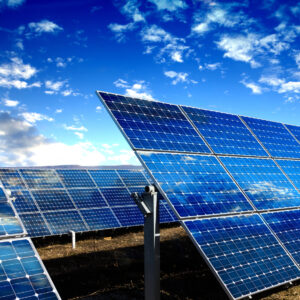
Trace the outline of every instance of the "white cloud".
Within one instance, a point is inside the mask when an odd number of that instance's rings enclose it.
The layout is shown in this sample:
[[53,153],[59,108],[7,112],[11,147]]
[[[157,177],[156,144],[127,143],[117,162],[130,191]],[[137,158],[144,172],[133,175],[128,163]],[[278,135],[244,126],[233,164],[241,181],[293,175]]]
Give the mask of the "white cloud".
[[73,125],[70,126],[64,125],[64,129],[71,131],[78,131],[82,132],[82,131],[86,132],[89,130],[83,126],[77,127]]
[[216,70],[221,67],[221,63],[217,62],[218,63],[205,64],[205,68],[212,71]]
[[127,0],[127,3],[123,6],[121,11],[130,18],[132,18],[134,22],[145,22],[145,19],[143,15],[140,11],[138,7],[138,1],[134,0]]
[[172,53],[171,56],[172,60],[174,60],[174,61],[182,63],[183,61],[182,57],[182,53],[178,52],[180,51],[176,51]]
[[173,12],[179,9],[184,9],[188,7],[184,0],[148,0],[151,2],[156,5],[157,9],[160,10],[167,10],[171,12]]
[[118,79],[114,82],[114,84],[115,86],[121,88],[125,88],[129,87],[129,86],[128,82],[120,78]]
[[84,138],[84,134],[81,132],[74,132],[75,135],[78,136],[79,139],[83,139]]
[[208,24],[208,23],[203,22],[203,23],[198,24],[193,26],[192,28],[192,32],[199,34],[203,34],[210,30],[210,28]]
[[63,87],[65,83],[65,81],[56,81],[56,82],[49,80],[48,79],[45,83],[46,88],[56,92],[60,90]]
[[163,73],[165,74],[164,75],[168,77],[173,79],[172,84],[175,85],[180,82],[189,82],[188,78],[186,77],[188,77],[188,73],[178,72],[180,73],[178,73],[174,71],[167,71]]
[[299,69],[300,69],[300,52],[298,53],[293,57],[295,57],[295,61]]
[[36,87],[41,87],[41,83],[39,82],[35,82],[31,84],[29,84],[25,81],[21,80],[14,80],[3,78],[0,77],[0,87],[13,88],[13,87],[18,89],[22,89]]
[[15,8],[23,4],[26,0],[5,0],[3,1],[4,0],[0,1],[0,5],[3,4],[10,8]]
[[37,69],[28,64],[24,64],[22,60],[22,59],[16,57],[12,58],[10,63],[8,63],[0,65],[0,75],[1,77],[17,79],[29,79],[34,75],[37,73]]
[[102,111],[102,107],[101,106],[97,106],[96,109],[97,114],[98,113]]
[[63,112],[63,109],[56,109],[55,112],[56,113],[58,114]]
[[62,30],[64,29],[51,21],[45,19],[39,22],[32,22],[28,24],[29,29],[38,34],[45,33],[57,33]]
[[73,94],[73,91],[70,89],[66,90],[65,90],[60,93],[64,96],[69,96]]
[[37,121],[41,121],[45,120],[50,122],[54,121],[54,119],[45,115],[39,113],[33,112],[25,112],[20,114],[25,120],[27,122],[30,124],[33,124],[37,122]]
[[152,26],[144,28],[145,29],[141,32],[142,40],[142,41],[153,42],[170,42],[174,39],[171,34],[167,33],[164,29],[161,28],[156,25],[152,25]]
[[281,83],[280,90],[279,88],[278,93],[285,93],[287,92],[300,93],[300,81],[288,81],[290,82],[286,82],[282,84]]
[[19,102],[20,101],[15,100],[3,99],[3,104],[8,107],[14,107],[18,106]]
[[261,94],[262,92],[262,88],[258,85],[252,82],[247,82],[243,80],[244,81],[241,81],[242,84],[248,88],[251,89],[253,94]]
[[126,33],[135,29],[135,24],[132,22],[127,24],[121,25],[123,24],[112,23],[108,25],[108,28],[115,33],[115,36],[118,42],[120,42],[124,41],[126,37]]
[[273,87],[280,86],[284,83],[284,80],[278,78],[274,76],[261,76],[261,78],[259,80],[260,83],[263,83]]

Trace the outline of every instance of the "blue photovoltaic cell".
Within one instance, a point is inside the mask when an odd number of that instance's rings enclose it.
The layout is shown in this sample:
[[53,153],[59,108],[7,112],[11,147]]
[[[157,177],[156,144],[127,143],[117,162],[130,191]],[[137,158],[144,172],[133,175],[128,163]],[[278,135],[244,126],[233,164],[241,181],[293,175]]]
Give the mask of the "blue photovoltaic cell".
[[45,274],[45,270],[38,256],[34,250],[32,245],[28,239],[17,239],[15,240],[5,240],[0,242],[0,299],[7,300],[24,299],[28,300],[35,299],[60,299],[51,282],[49,277]]
[[26,212],[33,212],[38,211],[38,209],[33,200],[29,192],[29,191],[24,190],[26,191],[16,190],[18,191],[12,191],[11,196],[14,199],[12,203],[19,214]]
[[5,188],[11,190],[26,189],[26,187],[24,183],[17,170],[13,169],[0,169],[0,179],[2,183]]
[[75,204],[79,209],[84,208],[92,208],[94,207],[98,208],[107,206],[106,202],[105,201],[100,193],[98,189],[69,189],[68,191],[72,198]]
[[300,210],[295,210],[291,211],[284,211],[261,214],[271,228],[273,230],[280,240],[291,254],[297,263],[300,265]]
[[57,212],[43,213],[54,235],[65,234],[70,232],[71,231],[80,232],[89,230],[85,225],[81,217],[77,211],[61,211]]
[[112,209],[122,226],[139,226],[143,224],[144,224],[144,218],[141,212],[137,206],[138,205],[133,205],[135,206],[114,207],[112,207]]
[[133,199],[131,198],[129,193],[127,189],[125,188],[104,188],[100,189],[107,202],[110,206],[121,206],[132,205],[136,205]]
[[96,230],[109,229],[121,227],[117,220],[115,216],[113,214],[110,208],[100,208],[98,209],[91,209],[81,210],[81,213],[84,219],[90,228],[90,230]]
[[24,231],[12,207],[8,201],[2,189],[0,187],[0,236],[4,236],[15,235],[19,234],[24,233]]
[[60,170],[56,170],[66,188],[79,187],[96,187],[86,170],[82,170],[66,169],[65,170],[59,169]]
[[26,228],[27,232],[30,237],[39,237],[52,235],[43,218],[41,214],[39,213],[28,213],[24,214],[19,215],[25,228]]
[[242,117],[243,119],[273,157],[292,158],[300,158],[300,145],[295,139],[281,123],[274,122],[257,119],[246,117]]
[[46,188],[44,189],[55,188],[63,188],[59,178],[54,169],[20,169],[20,173],[22,174],[23,178],[27,185],[29,189],[41,189]]
[[147,166],[179,215],[181,217],[208,215],[246,211],[252,211],[253,209],[250,204],[239,190],[235,184],[215,157],[207,156],[180,154],[156,153],[151,153],[139,152],[140,156]]
[[239,298],[300,278],[300,271],[287,254],[258,215],[252,215],[250,216],[240,216],[194,220],[184,222],[201,251],[220,278],[231,295],[235,298]]
[[236,154],[241,155],[264,156],[269,156],[266,152],[239,118],[238,116],[234,115],[188,107],[181,106],[211,147],[216,154]]
[[276,160],[276,161],[282,169],[287,175],[298,189],[300,190],[300,161],[293,160]]
[[170,150],[188,152],[210,153],[210,151],[202,139],[197,133],[181,111],[178,106],[154,101],[149,101],[100,92],[98,93],[125,133],[135,149],[164,150]]
[[89,173],[95,182],[97,186],[101,188],[102,187],[124,187],[124,183],[121,180],[116,170],[88,170]]
[[73,209],[75,208],[70,198],[66,192],[67,191],[61,190],[33,190],[32,193],[37,203],[42,211],[56,210],[67,209]]
[[136,186],[141,186],[145,187],[145,186],[149,185],[149,184],[142,171],[140,170],[120,170],[116,171],[118,172],[123,181],[127,187]]
[[259,210],[284,208],[300,206],[300,195],[297,191],[277,166],[271,159],[238,158],[230,157],[221,157],[220,159],[237,182],[244,191],[255,206]]
[[300,126],[288,125],[285,124],[285,125],[296,138],[298,141],[299,143],[300,141]]

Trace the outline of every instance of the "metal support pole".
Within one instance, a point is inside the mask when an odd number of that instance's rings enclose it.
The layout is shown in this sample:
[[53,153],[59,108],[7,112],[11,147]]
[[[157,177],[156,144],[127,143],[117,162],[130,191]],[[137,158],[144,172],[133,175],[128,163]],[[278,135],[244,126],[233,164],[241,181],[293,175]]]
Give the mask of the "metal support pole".
[[76,247],[76,232],[74,231],[70,231],[72,238],[72,248],[75,249]]
[[138,205],[145,217],[144,224],[144,266],[145,296],[145,300],[160,300],[160,240],[159,217],[159,205],[157,197],[157,193],[154,186],[147,186],[145,189],[145,193],[139,195],[136,193],[132,194],[132,196]]

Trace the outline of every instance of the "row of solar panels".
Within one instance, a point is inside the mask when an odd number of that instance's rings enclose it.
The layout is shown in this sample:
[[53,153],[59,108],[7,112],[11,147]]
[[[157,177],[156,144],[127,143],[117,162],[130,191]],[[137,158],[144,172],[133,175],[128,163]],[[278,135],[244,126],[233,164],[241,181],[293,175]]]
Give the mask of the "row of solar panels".
[[141,161],[151,174],[157,186],[176,214],[197,248],[221,283],[230,298],[237,299],[243,298],[272,287],[300,279],[299,259],[300,247],[300,196],[299,192],[300,174],[300,128],[278,123],[162,103],[131,98],[107,93],[99,92],[100,97]]
[[[149,182],[144,171],[140,170],[107,170],[67,169],[0,169],[0,179],[5,189],[10,195],[11,201],[30,237],[35,237],[64,234],[73,231],[78,232],[99,230],[144,225],[144,217],[130,196],[134,192],[143,192],[145,187]],[[22,233],[22,229],[11,209],[2,210],[0,206],[0,215],[4,219],[3,230],[10,234]],[[160,202],[160,222],[173,222],[177,219],[163,198]],[[13,221],[14,226],[10,231],[8,227],[8,216],[10,220],[9,226]],[[9,206],[3,192],[3,205]]]
[[142,150],[176,151],[194,153],[202,153],[206,154],[210,153],[230,155],[242,155],[284,158],[300,158],[300,127],[246,117],[183,106],[173,105],[159,102],[136,99],[108,93],[99,92],[106,106],[118,123],[121,129],[127,137],[133,149]]

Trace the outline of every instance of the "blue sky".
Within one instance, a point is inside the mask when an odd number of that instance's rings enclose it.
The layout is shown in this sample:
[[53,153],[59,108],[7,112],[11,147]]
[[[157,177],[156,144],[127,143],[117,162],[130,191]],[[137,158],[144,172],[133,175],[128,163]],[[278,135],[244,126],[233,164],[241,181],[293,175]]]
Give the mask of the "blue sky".
[[98,165],[137,164],[137,160],[124,139],[95,94],[96,89],[105,91],[186,105],[300,125],[300,4],[295,1],[217,1],[204,0],[192,1],[184,0],[112,1],[86,0],[62,1],[0,0],[0,138],[0,162],[2,166],[58,165],[63,164]]

